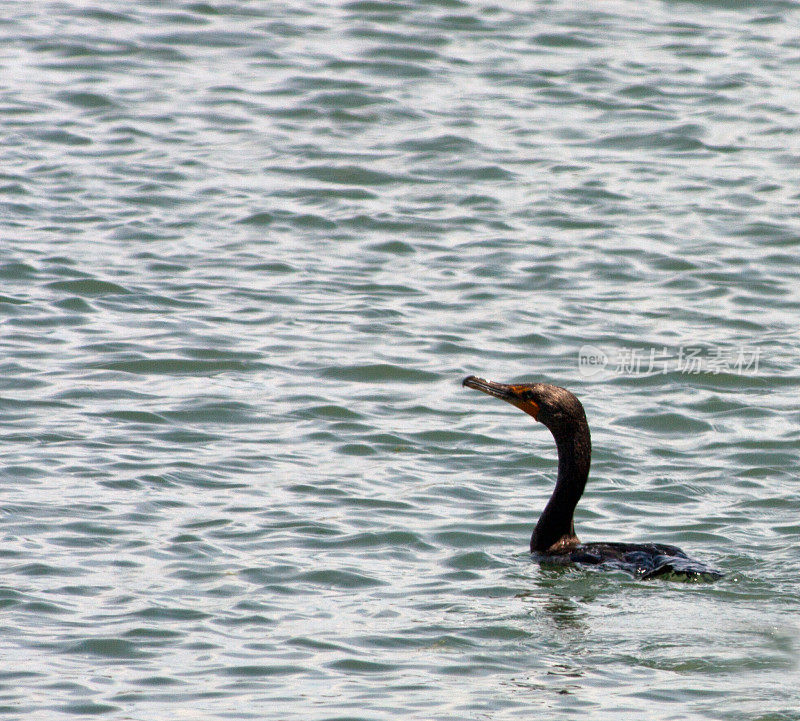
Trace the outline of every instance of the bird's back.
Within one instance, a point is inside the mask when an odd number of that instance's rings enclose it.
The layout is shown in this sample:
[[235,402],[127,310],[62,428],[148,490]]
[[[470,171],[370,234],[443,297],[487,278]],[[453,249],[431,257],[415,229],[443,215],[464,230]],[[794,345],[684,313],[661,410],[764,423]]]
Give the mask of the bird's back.
[[635,543],[596,542],[581,544],[563,553],[553,554],[535,554],[542,563],[550,562],[560,565],[572,563],[577,564],[602,566],[624,570],[641,579],[659,578],[672,578],[678,580],[714,580],[722,577],[722,573],[716,569],[689,557],[679,548],[671,545],[652,543]]

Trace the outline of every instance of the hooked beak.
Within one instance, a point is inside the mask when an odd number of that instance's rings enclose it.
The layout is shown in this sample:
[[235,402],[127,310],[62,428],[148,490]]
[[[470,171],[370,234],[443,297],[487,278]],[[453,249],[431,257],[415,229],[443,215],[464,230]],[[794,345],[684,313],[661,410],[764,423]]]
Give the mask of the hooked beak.
[[461,385],[481,391],[487,394],[501,399],[514,405],[538,420],[539,406],[532,400],[522,397],[522,392],[527,390],[527,386],[518,386],[490,381],[474,376],[468,376],[463,381]]

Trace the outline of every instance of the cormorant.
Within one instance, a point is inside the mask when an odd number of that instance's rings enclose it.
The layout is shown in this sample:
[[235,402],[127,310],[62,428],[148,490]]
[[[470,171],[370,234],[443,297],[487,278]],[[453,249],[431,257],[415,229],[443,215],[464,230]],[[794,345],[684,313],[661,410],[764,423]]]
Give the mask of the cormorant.
[[534,529],[530,543],[531,554],[541,562],[560,564],[589,564],[623,569],[640,578],[670,577],[682,579],[714,580],[724,576],[720,571],[690,558],[680,549],[674,546],[654,543],[633,544],[610,542],[581,543],[576,535],[573,520],[574,510],[583,493],[588,476],[591,458],[591,444],[589,428],[583,406],[575,395],[563,388],[543,383],[525,384],[502,384],[469,375],[462,384],[511,403],[545,425],[552,432],[558,451],[558,474],[554,490]]

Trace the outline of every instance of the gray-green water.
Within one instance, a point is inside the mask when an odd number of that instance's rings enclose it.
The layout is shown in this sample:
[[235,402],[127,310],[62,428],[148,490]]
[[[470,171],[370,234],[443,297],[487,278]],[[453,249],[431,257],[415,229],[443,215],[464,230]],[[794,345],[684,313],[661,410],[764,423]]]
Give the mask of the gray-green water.
[[[798,719],[798,354],[800,214],[800,13],[795,2],[484,3],[453,0],[322,2],[3,2],[0,24],[0,427],[3,459],[0,512],[0,717],[34,719],[87,716],[134,719],[698,719],[782,721]],[[459,386],[467,372],[502,380],[546,380],[570,387],[585,401],[595,448],[592,476],[575,521],[584,540],[648,540],[676,544],[729,574],[718,584],[640,583],[621,573],[541,569],[525,554],[530,530],[552,487],[555,453],[548,432],[515,409]]]

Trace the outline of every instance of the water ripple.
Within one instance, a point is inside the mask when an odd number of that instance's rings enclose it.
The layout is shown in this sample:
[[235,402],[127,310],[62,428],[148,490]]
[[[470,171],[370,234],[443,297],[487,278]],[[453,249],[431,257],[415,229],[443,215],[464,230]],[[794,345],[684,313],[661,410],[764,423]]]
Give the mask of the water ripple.
[[[445,1],[366,0],[338,3],[125,4],[115,0],[96,7],[11,2],[0,30],[3,62],[0,297],[3,558],[0,713],[10,717],[192,715],[207,718],[520,718],[797,718],[798,693],[787,677],[795,662],[797,375],[797,169],[795,3],[776,0],[748,7],[722,1],[582,7],[556,2],[530,8]],[[593,471],[575,519],[581,538],[675,543],[728,573],[718,584],[641,583],[623,574],[537,566],[525,552],[531,528],[552,489],[556,456],[549,433],[514,409],[463,393],[459,380],[473,371],[502,380],[543,380],[569,386],[582,398],[593,430]],[[677,367],[687,348],[704,357],[758,351],[758,369]],[[587,344],[605,352],[609,362],[596,376],[582,372],[577,353]],[[671,361],[643,372],[652,352]]]

